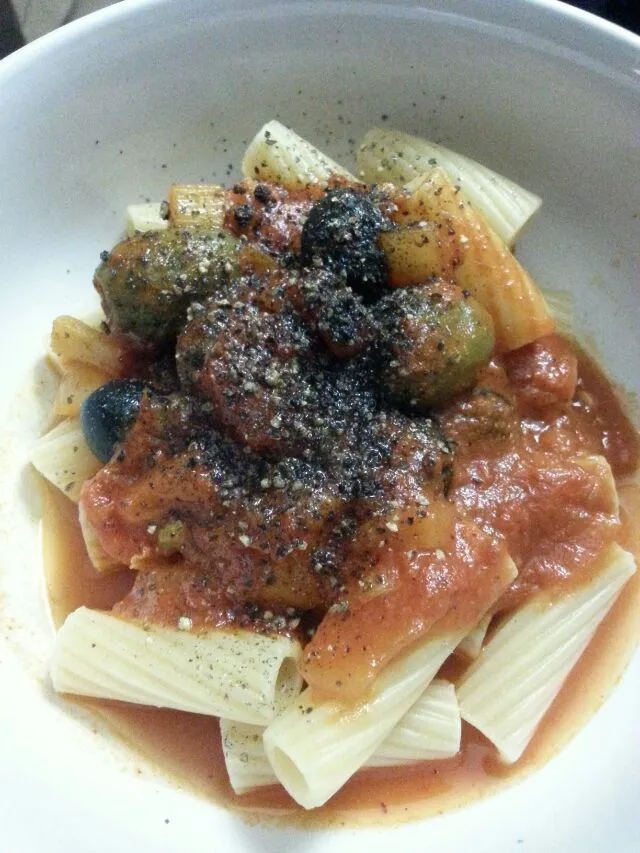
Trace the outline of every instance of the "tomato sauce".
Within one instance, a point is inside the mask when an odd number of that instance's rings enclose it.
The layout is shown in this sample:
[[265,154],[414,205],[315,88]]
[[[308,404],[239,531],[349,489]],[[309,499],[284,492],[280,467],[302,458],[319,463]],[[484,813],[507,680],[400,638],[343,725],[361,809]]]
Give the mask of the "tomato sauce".
[[368,690],[381,669],[428,633],[456,631],[475,624],[486,610],[486,601],[495,600],[505,585],[505,576],[512,577],[510,559],[505,549],[469,522],[457,520],[452,534],[453,546],[446,550],[406,551],[406,547],[387,551],[387,559],[378,565],[378,588],[364,597],[357,588],[352,602],[346,592],[344,610],[333,608],[323,618],[312,640],[307,644],[301,670],[305,682],[317,692],[337,698],[346,703],[357,702]]
[[[522,758],[514,765],[501,765],[491,744],[470,726],[463,725],[462,751],[453,759],[400,768],[383,768],[360,772],[320,810],[304,812],[277,786],[239,797],[231,790],[224,766],[217,719],[204,716],[96,700],[64,698],[70,703],[88,711],[140,756],[135,771],[145,777],[159,773],[166,779],[243,816],[307,828],[352,825],[388,825],[432,815],[464,806],[524,777],[547,762],[584,726],[616,685],[640,638],[640,575],[633,576],[564,685]],[[64,496],[47,487],[45,526],[51,544],[59,535],[58,547],[45,554],[45,568],[54,621],[59,626],[69,610],[83,603],[106,606],[120,595],[122,579],[111,575],[97,580],[101,601],[86,599],[87,588],[94,588],[95,573],[82,552],[81,535]],[[624,522],[619,542],[640,557],[640,534],[633,520],[640,517],[640,487],[630,483],[619,488]],[[452,677],[463,665],[454,659],[441,674]]]
[[563,589],[588,581],[604,547],[619,536],[618,504],[614,476],[621,477],[637,469],[639,450],[638,435],[626,417],[604,375],[585,354],[577,353],[570,343],[552,334],[492,363],[478,384],[509,399],[513,405],[512,415],[520,422],[518,430],[502,423],[501,431],[492,430],[486,437],[465,442],[468,417],[460,427],[459,403],[454,402],[446,414],[458,444],[451,497],[482,529],[496,534],[504,541],[519,571],[518,578],[500,599],[495,610],[508,610],[540,590]]
[[[509,397],[526,429],[516,441],[508,427],[491,428],[483,440],[464,443],[464,430],[484,429],[479,418],[457,430],[458,450],[462,459],[452,483],[452,496],[482,528],[489,529],[508,546],[524,578],[501,603],[505,608],[536,589],[586,580],[599,546],[614,539],[640,557],[640,534],[634,521],[640,516],[640,488],[629,475],[638,467],[639,439],[602,372],[582,353],[575,355],[577,391],[569,403],[561,398],[573,366],[565,348],[554,340],[543,355],[533,348],[531,358],[556,359],[558,382],[543,387],[541,393],[557,395],[558,406],[539,409],[534,395],[518,395],[518,381],[530,369],[526,357],[513,366],[507,360],[491,365],[484,386]],[[489,793],[542,765],[591,717],[618,680],[638,640],[640,620],[640,576],[636,574],[627,585],[564,686],[521,760],[514,766],[501,765],[491,744],[465,724],[461,752],[451,760],[359,772],[323,809],[305,813],[277,786],[238,798],[227,782],[216,719],[196,715],[89,700],[72,700],[102,718],[109,727],[141,753],[156,768],[195,792],[248,816],[258,815],[307,827],[364,823],[393,823],[458,807]],[[67,614],[80,605],[109,609],[129,593],[135,574],[126,570],[99,577],[88,560],[76,516],[76,507],[54,489],[45,486],[44,537],[45,574],[53,622],[59,627]],[[614,495],[599,471],[575,464],[575,452],[605,456],[616,476],[620,507],[619,522],[612,506]],[[464,666],[455,658],[446,663],[442,675],[454,676]],[[170,609],[184,592],[167,590],[163,606]],[[450,412],[449,423],[460,427],[459,412]],[[561,575],[568,558],[573,570]]]

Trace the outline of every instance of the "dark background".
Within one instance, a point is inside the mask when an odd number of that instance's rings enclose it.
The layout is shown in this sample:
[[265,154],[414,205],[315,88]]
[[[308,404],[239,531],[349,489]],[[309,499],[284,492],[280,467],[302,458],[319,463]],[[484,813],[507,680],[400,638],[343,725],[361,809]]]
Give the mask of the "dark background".
[[[636,33],[640,33],[640,3],[636,0],[575,0],[572,5],[579,7],[605,18]],[[24,44],[24,40],[19,28],[11,5],[10,0],[0,0],[0,59]]]

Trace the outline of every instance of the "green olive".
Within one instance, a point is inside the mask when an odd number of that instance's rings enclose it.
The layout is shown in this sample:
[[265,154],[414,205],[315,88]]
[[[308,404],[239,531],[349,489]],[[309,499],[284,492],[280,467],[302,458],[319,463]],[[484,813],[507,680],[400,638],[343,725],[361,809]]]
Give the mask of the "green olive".
[[237,272],[238,241],[232,235],[222,232],[168,229],[164,231],[136,234],[116,245],[112,251],[103,253],[101,263],[94,274],[94,284],[100,295],[107,320],[112,331],[129,335],[140,342],[161,345],[171,340],[184,322],[188,306],[193,302],[204,298],[226,284]]
[[179,520],[174,520],[166,523],[158,530],[157,539],[158,549],[166,555],[177,553],[181,549],[184,544],[186,531],[183,522]]
[[476,300],[450,282],[436,282],[408,288],[401,288],[385,296],[376,306],[379,333],[385,357],[381,370],[382,381],[391,400],[397,405],[415,412],[424,411],[472,387],[478,371],[490,359],[494,345],[493,323],[489,314]]

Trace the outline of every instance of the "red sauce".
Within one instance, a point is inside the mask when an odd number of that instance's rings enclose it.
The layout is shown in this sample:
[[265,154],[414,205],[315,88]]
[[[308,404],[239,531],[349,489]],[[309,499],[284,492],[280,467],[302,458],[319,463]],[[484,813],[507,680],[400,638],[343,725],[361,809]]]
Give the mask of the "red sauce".
[[504,567],[508,557],[505,549],[469,522],[458,520],[452,532],[453,545],[445,551],[389,549],[386,559],[378,564],[379,589],[369,596],[363,596],[357,588],[352,602],[346,592],[344,611],[334,609],[324,616],[313,638],[306,647],[301,671],[305,681],[319,692],[328,692],[346,702],[356,701],[364,695],[380,670],[412,644],[428,633],[453,631],[476,623],[486,610],[486,600],[493,601],[504,587]]
[[[308,814],[294,804],[282,790],[273,787],[239,798],[232,793],[226,779],[216,720],[189,714],[85,700],[78,703],[103,717],[109,726],[162,770],[200,794],[248,815],[264,815],[305,826],[368,822],[392,822],[432,814],[461,805],[489,793],[540,766],[565,744],[598,708],[620,676],[638,640],[640,620],[640,578],[638,573],[627,585],[564,686],[522,759],[510,768],[500,764],[491,745],[479,734],[465,725],[461,752],[454,759],[408,767],[359,772],[323,809]],[[483,452],[505,460],[502,473],[495,473],[481,488],[498,498],[509,479],[530,496],[510,513],[505,511],[509,500],[484,501],[469,498],[476,471],[484,462],[477,443],[470,447],[467,466],[458,472],[453,493],[466,496],[479,521],[500,533],[523,567],[531,566],[527,579],[530,588],[546,585],[545,571],[558,583],[557,565],[573,553],[587,557],[608,538],[615,539],[640,557],[640,534],[634,522],[640,515],[640,488],[623,477],[637,467],[639,440],[602,373],[584,356],[580,354],[577,402],[542,415],[530,406],[526,415],[529,428],[525,437],[515,445],[507,432],[482,444]],[[86,556],[73,505],[59,493],[47,487],[44,520],[45,571],[54,622],[59,626],[66,614],[79,605],[107,608],[117,603],[133,582],[130,571],[98,578]],[[617,476],[621,507],[621,525],[614,522],[607,508],[607,496],[591,489],[583,471],[565,462],[575,450],[605,455]],[[496,388],[506,378],[503,366],[493,365],[489,378]],[[558,508],[576,505],[584,512],[558,514]],[[560,478],[549,474],[555,461],[557,471],[560,459],[563,466]],[[445,666],[444,675],[461,664],[451,661]],[[568,371],[558,370],[561,388]],[[524,523],[534,525],[525,535]]]
[[[140,774],[159,772],[200,796],[214,801],[248,818],[257,816],[275,823],[311,827],[380,823],[384,825],[431,815],[463,806],[476,799],[487,796],[542,766],[584,726],[616,685],[640,637],[640,573],[629,582],[565,684],[524,755],[516,765],[501,766],[490,743],[468,725],[463,727],[463,746],[457,758],[410,767],[377,769],[359,773],[323,808],[309,813],[296,806],[283,791],[275,787],[240,797],[233,794],[227,781],[216,718],[93,700],[73,700],[73,704],[87,709],[141,756]],[[67,527],[69,501],[50,489],[44,525],[53,537],[64,534],[55,553],[48,554],[45,563],[49,590],[57,596],[58,607],[53,611],[57,625],[64,619],[63,600],[72,609],[83,599],[75,585],[78,577],[87,578],[94,572],[85,557],[74,565],[67,559],[81,544],[79,529]],[[640,532],[630,520],[640,517],[640,488],[633,485],[620,487],[625,527],[619,541],[640,559]],[[118,580],[112,577],[101,586],[105,605],[110,582],[112,600],[119,596]]]
[[134,572],[125,570],[104,574],[97,573],[88,558],[78,520],[78,507],[57,490],[42,480],[43,512],[42,537],[46,590],[53,623],[56,628],[60,626],[68,614],[82,605],[99,609],[110,609],[127,594],[134,580]]
[[486,438],[465,442],[468,415],[460,427],[460,401],[454,401],[443,414],[458,442],[451,497],[482,529],[495,533],[504,541],[519,571],[518,577],[497,604],[496,610],[508,610],[535,592],[584,583],[589,579],[602,549],[620,535],[614,484],[597,459],[585,459],[585,454],[606,458],[617,477],[636,470],[640,449],[638,435],[626,417],[604,375],[585,354],[577,354],[571,344],[553,334],[493,362],[479,381],[479,385],[512,401],[520,429],[503,423],[501,432],[491,431]]
[[[532,594],[587,581],[603,548],[618,535],[617,498],[606,456],[619,474],[637,465],[637,439],[597,375],[553,329],[553,317],[533,307],[539,296],[506,248],[490,238],[452,189],[433,177],[416,196],[360,186],[290,191],[245,180],[226,194],[224,256],[199,232],[169,228],[163,235],[137,235],[104,254],[94,278],[109,327],[138,339],[141,357],[131,376],[148,384],[135,400],[136,417],[102,469],[83,486],[80,502],[83,521],[112,561],[139,570],[131,592],[115,606],[117,614],[151,623],[175,625],[184,616],[197,630],[230,622],[254,630],[297,630],[304,641],[318,629],[306,652],[303,675],[316,691],[355,702],[379,670],[428,633],[470,630],[488,609],[508,610]],[[388,283],[396,261],[381,250],[377,237],[402,235],[404,218],[431,219],[457,252],[450,268],[439,270],[419,262],[419,279]],[[519,301],[525,291],[540,323],[528,328],[529,311],[506,312],[473,290],[490,269]],[[439,544],[434,541],[443,505],[456,511]],[[515,583],[500,582],[508,551],[519,573]],[[518,333],[509,328],[516,315],[525,325]]]
[[[278,253],[286,251],[300,251],[300,234],[303,223],[313,203],[323,196],[323,190],[319,187],[309,187],[302,190],[287,190],[282,187],[268,184],[257,185],[250,181],[246,181],[233,187],[229,197],[225,219],[224,228],[232,233],[250,238],[251,242],[257,242]],[[256,187],[260,188],[256,194]]]

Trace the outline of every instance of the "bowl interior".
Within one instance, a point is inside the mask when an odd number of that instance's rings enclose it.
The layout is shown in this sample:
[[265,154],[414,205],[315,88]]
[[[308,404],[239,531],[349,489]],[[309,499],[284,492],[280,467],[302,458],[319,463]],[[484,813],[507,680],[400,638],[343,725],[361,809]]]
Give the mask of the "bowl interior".
[[[554,3],[396,2],[193,2],[181,4],[144,0],[107,9],[27,47],[0,66],[0,139],[2,306],[3,469],[0,497],[0,524],[5,537],[0,573],[3,676],[14,699],[0,709],[0,742],[9,757],[3,769],[11,774],[9,838],[28,838],[27,849],[82,850],[89,826],[94,850],[141,848],[208,850],[221,831],[234,850],[276,850],[291,842],[334,851],[353,849],[354,835],[342,831],[313,837],[249,826],[167,784],[147,766],[136,776],[137,759],[61,709],[49,696],[45,676],[50,630],[40,588],[36,531],[38,507],[25,466],[29,443],[41,425],[46,386],[41,361],[52,317],[65,312],[81,316],[98,306],[90,281],[100,251],[118,239],[127,203],[163,198],[171,181],[233,181],[247,142],[267,119],[277,117],[349,167],[357,141],[370,126],[381,123],[427,136],[478,159],[541,195],[545,203],[517,251],[541,286],[573,292],[579,325],[616,380],[632,393],[639,393],[638,197],[632,186],[639,167],[637,69],[640,65],[640,41]],[[459,813],[394,830],[405,850],[422,849],[426,839],[444,851],[460,850],[473,838],[475,850],[514,851],[522,838],[534,849],[630,850],[640,784],[640,746],[627,710],[640,685],[640,666],[637,656],[615,695],[576,740],[550,765],[520,786]],[[389,837],[372,831],[355,835],[355,845],[381,850]],[[51,829],[62,821],[65,831],[52,838]],[[34,790],[38,801],[38,821],[33,821]],[[563,794],[570,786],[573,804]]]

